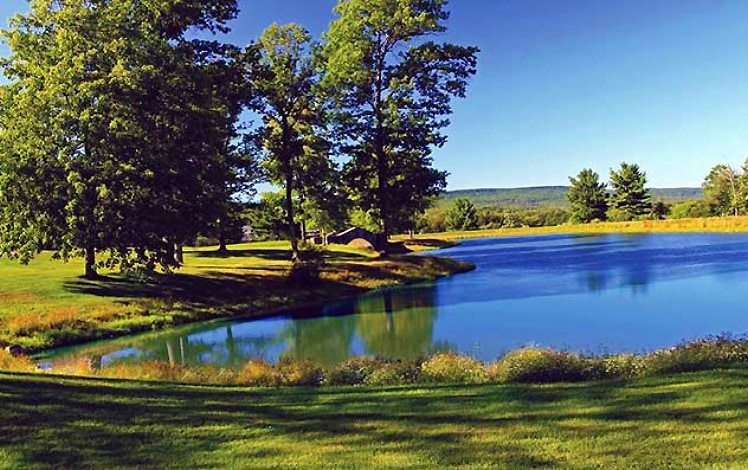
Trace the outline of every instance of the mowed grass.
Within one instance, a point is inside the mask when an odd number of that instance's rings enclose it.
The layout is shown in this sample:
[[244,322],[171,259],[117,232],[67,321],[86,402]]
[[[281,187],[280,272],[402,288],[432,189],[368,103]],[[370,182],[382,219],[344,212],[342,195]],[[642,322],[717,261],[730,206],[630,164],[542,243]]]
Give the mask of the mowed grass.
[[65,468],[438,468],[443,467],[486,468],[748,468],[748,370],[741,368],[723,370],[620,382],[539,385],[427,386],[408,388],[374,388],[370,387],[261,389],[194,386],[0,374],[0,468]]
[[417,235],[413,243],[422,237],[429,240],[450,240],[510,236],[525,236],[551,234],[593,234],[616,233],[657,233],[680,232],[748,232],[748,215],[738,217],[723,217],[657,220],[646,220],[623,222],[607,222],[584,224],[566,224],[548,227],[528,227],[449,232]]
[[318,302],[357,294],[366,290],[394,284],[422,281],[467,270],[470,266],[445,259],[401,256],[379,257],[377,253],[340,246],[330,247],[325,251],[326,262],[318,282],[296,283],[289,281],[290,257],[288,242],[272,242],[234,245],[228,253],[218,253],[214,247],[186,251],[185,266],[174,274],[158,276],[151,282],[141,282],[104,271],[102,280],[91,281],[79,277],[83,270],[82,261],[77,258],[68,263],[52,260],[50,253],[42,253],[27,266],[5,259],[0,259],[0,345],[19,345],[30,352],[57,346],[220,317],[234,316],[257,317],[294,305]]

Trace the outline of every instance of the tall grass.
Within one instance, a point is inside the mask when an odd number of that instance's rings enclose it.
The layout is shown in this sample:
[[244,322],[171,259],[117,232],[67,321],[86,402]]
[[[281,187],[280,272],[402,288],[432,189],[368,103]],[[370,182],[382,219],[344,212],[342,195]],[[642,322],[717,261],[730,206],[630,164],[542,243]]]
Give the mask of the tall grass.
[[621,222],[607,222],[584,224],[566,224],[548,227],[529,227],[449,232],[418,235],[415,239],[416,243],[419,238],[445,240],[472,238],[553,234],[592,234],[615,233],[653,233],[708,232],[748,232],[748,215],[738,217],[721,217],[654,220],[644,220]]
[[[480,384],[489,383],[539,383],[572,382],[612,379],[623,379],[716,369],[736,364],[748,364],[748,337],[714,336],[641,355],[624,354],[600,356],[586,356],[574,353],[543,348],[529,347],[512,351],[493,362],[483,363],[469,356],[451,352],[439,353],[417,360],[405,361],[366,357],[351,358],[337,366],[324,369],[313,362],[284,360],[274,364],[259,360],[251,360],[237,370],[213,365],[190,366],[162,361],[147,361],[135,364],[120,362],[102,367],[95,362],[85,358],[58,365],[46,373],[93,377],[192,383],[249,385],[262,387],[340,385]],[[0,368],[29,371],[34,367],[27,358],[11,358],[7,353],[0,357]]]

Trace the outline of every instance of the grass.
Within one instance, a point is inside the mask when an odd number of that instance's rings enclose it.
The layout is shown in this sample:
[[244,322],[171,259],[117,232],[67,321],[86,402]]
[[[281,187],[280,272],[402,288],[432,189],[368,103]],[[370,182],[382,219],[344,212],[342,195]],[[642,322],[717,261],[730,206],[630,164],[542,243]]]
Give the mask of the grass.
[[521,468],[538,467],[581,468],[745,468],[748,464],[748,399],[748,369],[732,369],[631,380],[571,384],[519,385],[253,389],[234,387],[216,387],[0,374],[0,468],[307,468],[435,468],[449,466],[469,468]]
[[679,232],[748,232],[748,215],[738,217],[723,217],[680,219],[652,220],[621,222],[609,222],[585,224],[569,224],[547,227],[530,227],[450,232],[418,235],[415,239],[415,243],[422,237],[428,240],[440,240],[445,241],[461,239],[509,236],[519,236],[553,234],[592,234],[615,233],[656,233]]
[[290,257],[288,244],[283,242],[233,245],[228,253],[219,253],[213,248],[202,248],[186,251],[185,266],[174,275],[157,277],[153,282],[139,282],[111,273],[94,282],[78,277],[83,270],[81,259],[66,263],[51,260],[50,253],[42,253],[26,267],[5,259],[0,259],[0,345],[18,345],[31,352],[58,346],[227,316],[259,317],[269,315],[286,307],[354,295],[367,290],[395,284],[423,281],[471,269],[469,265],[441,258],[396,256],[380,257],[374,252],[337,246],[326,249],[326,260],[319,281],[301,285],[289,281]]

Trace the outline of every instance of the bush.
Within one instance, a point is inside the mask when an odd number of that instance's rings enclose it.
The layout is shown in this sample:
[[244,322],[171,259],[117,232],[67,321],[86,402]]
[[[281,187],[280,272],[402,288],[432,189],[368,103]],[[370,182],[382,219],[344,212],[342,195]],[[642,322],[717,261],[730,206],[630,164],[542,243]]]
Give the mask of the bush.
[[744,338],[734,338],[728,335],[721,335],[681,344],[672,348],[658,351],[644,357],[644,366],[647,373],[656,375],[661,374],[697,371],[711,369],[738,362],[745,362],[748,358],[748,341]]
[[404,385],[416,383],[419,377],[421,368],[417,361],[396,361],[394,362],[386,363],[374,370],[366,377],[365,382],[368,385]]
[[482,363],[471,357],[454,353],[439,353],[426,360],[421,366],[421,370],[419,376],[419,381],[428,383],[480,384],[488,382],[489,378],[488,374]]
[[252,386],[262,386],[266,387],[275,386],[279,386],[283,383],[281,375],[277,369],[261,360],[250,360],[239,371],[237,379],[240,384],[244,384]]
[[0,349],[0,370],[12,372],[34,372],[38,370],[38,368],[34,361],[24,355],[14,355],[7,349]]
[[313,361],[298,361],[283,363],[278,366],[278,372],[280,379],[280,384],[287,386],[318,386],[322,384],[323,380],[323,371]]
[[363,385],[374,371],[384,367],[385,361],[379,359],[367,357],[354,357],[327,371],[325,379],[325,383],[331,385]]
[[517,382],[526,383],[537,382],[546,383],[564,381],[578,381],[586,379],[588,375],[592,375],[593,370],[585,370],[585,361],[579,356],[566,352],[558,352],[550,349],[532,348],[523,348],[506,354],[496,365],[495,378],[501,382]]
[[644,361],[642,357],[629,354],[621,354],[603,357],[594,357],[582,359],[582,375],[585,380],[624,379],[637,377],[643,375],[644,371]]

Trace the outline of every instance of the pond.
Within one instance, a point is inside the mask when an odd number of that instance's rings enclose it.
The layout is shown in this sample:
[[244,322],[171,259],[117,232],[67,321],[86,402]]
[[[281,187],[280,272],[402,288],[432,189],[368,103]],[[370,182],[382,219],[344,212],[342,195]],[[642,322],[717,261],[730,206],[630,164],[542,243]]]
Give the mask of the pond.
[[289,311],[282,316],[263,320],[207,323],[53,351],[42,359],[45,366],[84,356],[106,363],[159,359],[188,364],[209,363],[237,367],[253,357],[275,362],[279,357],[314,360],[323,365],[334,365],[353,355],[373,355],[395,358],[413,358],[441,350],[457,350],[489,362],[507,351],[530,344],[586,353],[643,352],[674,345],[682,341],[727,332],[740,335],[748,331],[748,303],[745,296],[748,285],[748,234],[619,234],[592,236],[562,235],[468,240],[438,254],[476,263],[476,271],[428,283],[373,292],[348,301],[325,304],[311,312]]

